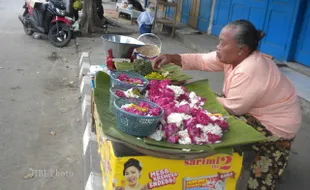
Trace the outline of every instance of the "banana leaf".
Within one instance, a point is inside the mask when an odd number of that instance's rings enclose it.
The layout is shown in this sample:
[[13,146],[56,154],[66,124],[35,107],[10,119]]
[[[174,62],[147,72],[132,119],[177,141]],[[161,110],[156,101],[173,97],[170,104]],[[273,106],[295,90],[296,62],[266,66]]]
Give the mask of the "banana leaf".
[[[142,140],[135,137],[122,132],[115,127],[116,120],[115,115],[110,112],[108,108],[109,106],[109,100],[110,76],[103,72],[98,72],[96,77],[94,93],[94,100],[96,107],[97,113],[99,116],[100,127],[102,127],[102,130],[105,135],[110,136],[116,139],[147,149],[157,151],[159,150],[177,154],[194,154],[203,152],[207,152],[211,154],[220,153],[228,154],[232,154],[233,150],[232,147],[224,148],[220,148],[215,150],[210,147],[206,146],[197,146],[192,148],[177,146],[171,147],[169,143],[164,143],[164,146],[158,145],[152,145],[152,143],[146,143]],[[192,150],[188,152],[184,152],[183,149],[189,149]]]
[[192,79],[192,77],[188,75],[186,75],[180,67],[174,64],[168,64],[163,66],[161,71],[164,72],[168,71],[169,72],[171,73],[168,77],[169,80],[176,81],[184,81]]
[[[197,151],[201,151],[213,153],[224,153],[228,154],[232,153],[232,147],[239,145],[252,143],[256,142],[265,141],[265,137],[250,126],[243,122],[236,119],[228,114],[228,113],[217,101],[208,83],[208,80],[203,80],[185,85],[185,88],[190,91],[195,91],[199,95],[207,98],[205,108],[212,112],[218,112],[228,117],[229,130],[224,135],[222,143],[210,145],[189,145],[171,144],[164,141],[159,142],[148,138],[140,140],[133,136],[126,134],[115,128],[116,117],[109,111],[109,100],[110,76],[102,71],[97,74],[94,95],[94,99],[103,132],[107,135],[149,150],[158,150],[158,148],[175,153],[186,153],[190,154],[197,153]],[[183,149],[190,149],[190,152],[184,152]]]
[[[169,80],[174,81],[181,82],[179,81],[184,81],[192,79],[192,77],[184,73],[182,69],[178,66],[174,64],[166,64],[168,65],[164,65],[160,71],[157,71],[161,73],[168,72],[172,73],[168,76],[168,78]],[[135,63],[121,62],[116,62],[115,65],[117,70],[124,70],[131,71],[133,68],[133,64]]]
[[128,62],[116,62],[114,63],[116,68],[118,71],[125,70],[129,70],[129,71],[133,69],[133,64]]

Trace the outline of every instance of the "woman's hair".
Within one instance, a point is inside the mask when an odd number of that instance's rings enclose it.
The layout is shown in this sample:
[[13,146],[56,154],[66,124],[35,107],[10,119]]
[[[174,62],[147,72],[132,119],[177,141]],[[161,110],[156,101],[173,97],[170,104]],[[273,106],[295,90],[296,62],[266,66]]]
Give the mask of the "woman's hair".
[[125,177],[125,173],[126,169],[132,166],[135,167],[140,171],[142,170],[142,168],[139,161],[133,158],[131,158],[126,162],[124,163],[124,167],[123,174]]
[[239,30],[235,36],[235,39],[238,41],[239,45],[247,45],[252,52],[256,50],[258,46],[259,42],[265,35],[265,33],[264,32],[260,30],[256,30],[255,26],[250,22],[246,20],[237,20],[232,22],[227,25],[228,27],[230,26],[237,27]]

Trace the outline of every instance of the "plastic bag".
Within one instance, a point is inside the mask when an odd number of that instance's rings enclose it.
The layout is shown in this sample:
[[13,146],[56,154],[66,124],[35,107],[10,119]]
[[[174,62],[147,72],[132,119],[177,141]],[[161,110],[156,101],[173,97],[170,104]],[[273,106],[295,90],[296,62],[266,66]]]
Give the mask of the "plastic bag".
[[137,20],[139,26],[140,28],[142,24],[151,25],[153,24],[155,17],[154,13],[152,12],[144,11],[146,12],[142,12],[139,16]]

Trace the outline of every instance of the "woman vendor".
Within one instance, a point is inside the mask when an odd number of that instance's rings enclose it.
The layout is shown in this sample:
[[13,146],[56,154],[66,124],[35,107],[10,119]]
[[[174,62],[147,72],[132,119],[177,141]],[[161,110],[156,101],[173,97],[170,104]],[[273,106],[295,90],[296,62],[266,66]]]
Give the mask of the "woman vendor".
[[222,104],[227,111],[231,114],[239,116],[243,115],[247,119],[247,123],[266,136],[269,140],[263,143],[258,143],[253,146],[256,156],[254,161],[251,166],[251,171],[250,178],[248,182],[247,189],[275,189],[276,185],[276,181],[281,175],[286,167],[291,146],[293,140],[300,128],[301,122],[301,113],[299,101],[294,87],[287,77],[282,74],[275,63],[270,59],[264,57],[257,49],[259,42],[263,36],[262,31],[257,31],[253,24],[245,20],[237,20],[226,25],[222,30],[219,37],[219,43],[216,51],[204,54],[165,54],[161,55],[154,60],[153,65],[154,69],[158,69],[165,64],[173,63],[180,66],[185,70],[199,70],[211,72],[215,72],[224,71],[225,75],[223,91],[223,97],[217,97],[218,102]]

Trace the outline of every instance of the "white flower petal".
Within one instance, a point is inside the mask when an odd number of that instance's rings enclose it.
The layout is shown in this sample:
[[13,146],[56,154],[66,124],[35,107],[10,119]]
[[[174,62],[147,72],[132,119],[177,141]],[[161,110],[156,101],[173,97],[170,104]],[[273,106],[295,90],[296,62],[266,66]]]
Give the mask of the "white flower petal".
[[192,143],[190,138],[188,137],[183,137],[185,138],[180,138],[179,140],[179,144],[191,144]]
[[177,98],[181,95],[185,93],[183,89],[182,90],[181,86],[168,85],[167,88],[168,88],[172,90],[173,90],[174,94],[175,94],[175,98]]
[[151,138],[157,141],[161,141],[164,136],[164,132],[161,130],[156,130],[153,134],[149,136]]
[[217,125],[214,125],[210,123],[211,124],[206,125],[206,126],[199,124],[196,125],[197,128],[201,128],[201,129],[205,134],[209,133],[217,135],[221,137],[223,136],[223,132],[221,128]]
[[185,115],[184,113],[171,113],[167,118],[167,122],[170,123],[174,123],[177,127],[181,127],[182,123],[183,125],[183,120],[185,119],[183,119]]

